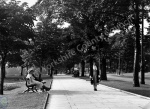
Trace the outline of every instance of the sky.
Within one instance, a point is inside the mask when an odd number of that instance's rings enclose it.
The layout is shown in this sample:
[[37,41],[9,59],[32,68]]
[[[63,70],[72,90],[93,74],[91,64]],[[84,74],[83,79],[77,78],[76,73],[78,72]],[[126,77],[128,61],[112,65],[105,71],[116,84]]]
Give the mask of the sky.
[[38,1],[36,0],[18,0],[16,1],[21,1],[23,4],[23,2],[27,2],[29,7],[33,5]]

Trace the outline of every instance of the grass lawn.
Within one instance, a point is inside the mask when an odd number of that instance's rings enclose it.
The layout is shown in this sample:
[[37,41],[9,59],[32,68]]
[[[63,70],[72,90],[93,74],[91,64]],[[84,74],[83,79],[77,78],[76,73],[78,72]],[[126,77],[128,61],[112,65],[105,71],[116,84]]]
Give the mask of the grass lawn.
[[[21,93],[27,89],[26,85],[25,87],[25,82],[24,77],[26,76],[20,76],[20,71],[16,68],[9,68],[11,69],[7,69],[6,79],[5,77],[4,82],[4,95],[0,95],[0,109],[43,109],[45,105],[45,104],[48,94],[47,92],[37,93],[30,92],[26,93]],[[50,83],[51,79],[52,80],[46,73],[42,75],[42,80],[43,78],[45,82],[46,80],[46,84],[45,85],[49,87]],[[2,108],[5,107],[7,108]]]
[[22,87],[16,84],[12,84],[14,83],[10,84],[4,84],[4,91],[9,91],[13,90],[17,88],[18,88]]
[[130,92],[141,95],[148,97],[150,97],[150,85],[146,84],[144,85],[140,85],[140,87],[133,87],[133,83],[132,82],[128,82],[117,80],[110,80],[106,81],[102,81],[99,83],[110,87],[111,87],[119,89]]
[[[145,76],[145,80],[146,84],[145,85],[141,84],[140,83],[140,87],[133,87],[133,76],[132,78],[133,74],[132,73],[128,73],[123,75],[118,76],[115,74],[107,74],[107,76],[108,80],[106,81],[101,81],[100,84],[115,88],[130,92],[141,95],[148,97],[150,97],[150,81],[149,76],[150,78],[150,73],[146,73]],[[90,81],[89,77],[80,77],[78,78],[84,79],[90,82]]]
[[0,96],[1,97],[5,97],[7,100],[7,108],[5,109],[43,109],[43,108],[45,105],[46,100],[47,96],[48,93],[46,92],[42,93],[31,93],[17,94],[13,94]]
[[[25,82],[15,82],[11,83],[5,83],[5,87],[3,87],[8,89],[6,90],[5,88],[4,95],[0,95],[0,109],[2,108],[3,109],[1,106],[1,98],[6,98],[7,100],[7,108],[5,109],[43,109],[45,105],[48,94],[47,92],[37,93],[32,92],[24,93],[22,92],[25,91],[27,89],[25,85]],[[53,80],[47,77],[45,77],[44,81],[46,81],[46,84],[45,85],[49,87],[50,83],[50,81],[51,81]]]

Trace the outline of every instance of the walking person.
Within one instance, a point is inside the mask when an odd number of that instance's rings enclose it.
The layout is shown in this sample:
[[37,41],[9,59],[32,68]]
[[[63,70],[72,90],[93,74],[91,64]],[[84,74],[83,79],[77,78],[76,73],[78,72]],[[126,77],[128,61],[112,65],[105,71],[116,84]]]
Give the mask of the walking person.
[[97,80],[98,82],[97,78],[98,80],[97,75],[97,68],[95,63],[93,63],[93,81],[94,91],[97,91]]
[[93,70],[90,76],[91,82],[92,86],[93,84],[94,90],[95,91],[97,91],[97,86],[99,82],[99,74],[98,69],[95,62],[93,64]]

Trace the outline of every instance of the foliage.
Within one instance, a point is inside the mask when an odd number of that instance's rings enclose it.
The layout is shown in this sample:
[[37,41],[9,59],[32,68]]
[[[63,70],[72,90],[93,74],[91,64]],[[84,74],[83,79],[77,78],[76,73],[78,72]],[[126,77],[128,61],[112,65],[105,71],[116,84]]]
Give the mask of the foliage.
[[[14,54],[15,54],[19,53],[21,49],[26,49],[28,48],[28,44],[27,44],[30,39],[34,36],[34,32],[32,28],[34,24],[33,21],[35,18],[34,13],[33,15],[32,10],[27,7],[27,5],[23,4],[20,6],[18,1],[12,0],[8,3],[7,3],[4,1],[0,1],[0,10],[1,14],[0,21],[0,55],[2,59],[1,62],[1,88],[0,93],[3,94],[3,85],[5,74],[5,68],[6,60],[8,61],[12,61],[12,58],[7,57],[8,55],[11,56]],[[8,60],[9,59],[11,60]]]
[[15,54],[8,55],[7,58],[8,67],[14,67],[21,66],[25,63],[22,61],[22,58],[19,53],[15,53]]

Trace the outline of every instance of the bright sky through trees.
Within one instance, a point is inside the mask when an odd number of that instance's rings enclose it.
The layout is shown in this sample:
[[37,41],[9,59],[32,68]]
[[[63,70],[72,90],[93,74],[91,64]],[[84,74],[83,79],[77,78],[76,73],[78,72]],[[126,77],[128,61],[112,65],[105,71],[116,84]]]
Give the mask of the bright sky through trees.
[[[29,6],[29,7],[33,5],[38,1],[36,0],[17,0],[20,1],[23,3],[23,2],[27,2]],[[145,36],[147,33],[147,29],[146,29],[148,26],[149,25],[145,19],[144,22],[144,28],[145,26],[144,32]],[[68,23],[66,23],[62,26],[60,27],[68,27]],[[113,34],[112,32],[112,36],[115,32],[116,34],[116,30]]]
[[27,2],[29,6],[29,7],[33,5],[38,1],[36,0],[17,0],[20,1],[23,3],[23,2]]

